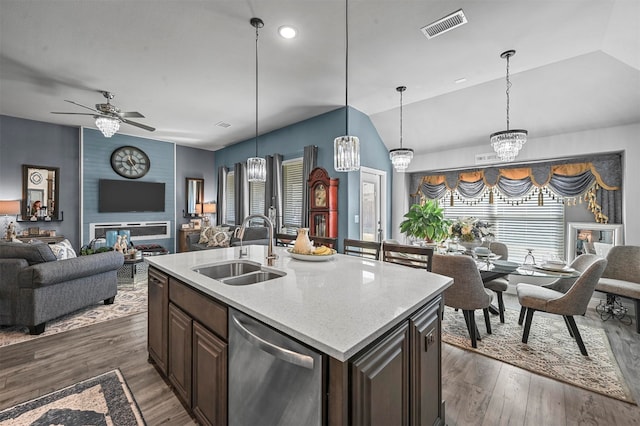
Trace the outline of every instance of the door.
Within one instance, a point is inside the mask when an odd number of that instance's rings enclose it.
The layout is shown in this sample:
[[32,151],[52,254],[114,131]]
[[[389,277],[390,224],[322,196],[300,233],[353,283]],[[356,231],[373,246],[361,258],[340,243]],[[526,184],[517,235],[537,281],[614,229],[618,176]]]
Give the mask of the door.
[[360,191],[361,195],[360,216],[360,239],[367,241],[381,241],[386,238],[385,226],[386,222],[386,212],[384,200],[386,199],[386,172],[378,170],[365,168],[361,168],[361,176]]

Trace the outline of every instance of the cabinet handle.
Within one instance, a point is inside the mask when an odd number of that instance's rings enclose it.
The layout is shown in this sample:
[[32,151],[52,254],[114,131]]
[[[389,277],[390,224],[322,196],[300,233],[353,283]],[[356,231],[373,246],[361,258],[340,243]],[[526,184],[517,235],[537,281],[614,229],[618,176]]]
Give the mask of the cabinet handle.
[[264,351],[286,362],[309,369],[313,369],[314,365],[314,359],[309,356],[285,349],[271,343],[252,333],[234,316],[231,316],[240,333],[250,342],[254,344]]
[[424,347],[425,352],[429,352],[428,351],[429,346],[436,342],[435,341],[434,331],[433,329],[426,333],[425,335],[425,339],[424,337],[425,343],[425,349]]

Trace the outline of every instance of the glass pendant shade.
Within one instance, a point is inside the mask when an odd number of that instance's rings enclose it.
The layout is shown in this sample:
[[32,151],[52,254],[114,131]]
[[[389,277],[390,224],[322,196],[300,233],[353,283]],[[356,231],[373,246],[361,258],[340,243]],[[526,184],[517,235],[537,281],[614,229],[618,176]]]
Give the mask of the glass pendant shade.
[[247,159],[247,178],[249,182],[266,182],[266,160],[263,158],[256,157],[252,157]]
[[389,151],[389,156],[392,163],[394,167],[397,172],[405,172],[409,165],[413,157],[414,153],[413,149],[403,148],[397,148]]
[[359,170],[360,166],[359,143],[359,138],[354,136],[341,136],[334,139],[334,169],[339,172],[347,172]]
[[120,120],[112,118],[106,117],[96,117],[95,124],[105,137],[109,138],[119,130],[120,124]]
[[503,161],[509,162],[514,160],[526,142],[528,133],[526,130],[518,129],[511,130],[507,130],[498,132],[491,134],[490,138],[491,144],[498,157]]

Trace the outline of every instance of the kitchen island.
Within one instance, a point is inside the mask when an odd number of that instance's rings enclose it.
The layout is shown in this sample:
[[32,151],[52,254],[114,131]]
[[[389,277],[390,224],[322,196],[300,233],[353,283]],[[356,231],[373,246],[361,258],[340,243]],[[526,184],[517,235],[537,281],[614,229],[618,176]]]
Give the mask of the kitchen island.
[[[273,270],[286,275],[250,285],[229,285],[196,272],[200,268],[239,259],[239,246],[233,248],[182,253],[145,259],[151,266],[149,272],[149,354],[159,371],[166,376],[185,405],[202,424],[231,424],[227,417],[227,385],[236,379],[227,369],[230,322],[229,311],[236,310],[320,353],[322,358],[320,424],[382,424],[395,420],[405,424],[433,424],[434,419],[444,423],[444,409],[441,403],[440,330],[441,293],[453,282],[450,278],[407,267],[339,254],[324,262],[306,262],[292,258],[285,248],[275,247],[278,258],[272,266],[262,266],[266,270]],[[248,246],[243,261],[265,265],[266,246]],[[213,383],[203,383],[203,368],[214,377]]]

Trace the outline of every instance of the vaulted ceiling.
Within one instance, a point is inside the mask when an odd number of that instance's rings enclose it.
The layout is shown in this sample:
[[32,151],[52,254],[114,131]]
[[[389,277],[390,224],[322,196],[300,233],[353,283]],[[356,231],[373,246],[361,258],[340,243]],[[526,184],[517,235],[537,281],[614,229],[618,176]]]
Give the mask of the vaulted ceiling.
[[[59,0],[0,0],[0,114],[67,125],[95,127],[91,116],[55,115],[51,111],[87,112],[64,99],[91,106],[105,101],[99,91],[107,90],[116,94],[112,103],[126,111],[139,111],[146,117],[134,120],[157,128],[153,133],[123,123],[120,132],[214,150],[255,136],[255,30],[248,22],[254,15],[264,20],[259,43],[259,132],[264,133],[345,105],[345,2],[329,0]],[[488,142],[488,134],[506,127],[505,62],[500,53],[511,48],[518,52],[511,60],[511,127],[528,129],[532,138],[568,132],[640,122],[640,3],[636,0],[577,0],[535,1],[522,0],[468,1],[350,0],[348,104],[370,116],[388,148],[398,147],[400,127],[398,85],[409,87],[404,94],[404,145],[422,153]],[[425,38],[420,28],[458,9],[463,9],[469,23],[432,39]],[[295,25],[300,35],[287,41],[276,34],[279,25]],[[226,129],[216,123],[230,123]]]

